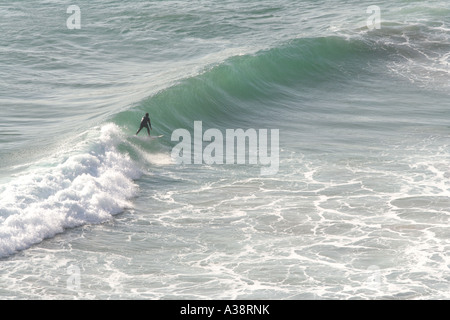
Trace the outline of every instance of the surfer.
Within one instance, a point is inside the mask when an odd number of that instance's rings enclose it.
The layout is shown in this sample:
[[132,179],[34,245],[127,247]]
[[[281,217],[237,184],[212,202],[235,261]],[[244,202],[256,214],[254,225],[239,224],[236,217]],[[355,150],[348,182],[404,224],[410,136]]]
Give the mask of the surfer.
[[141,121],[139,130],[136,133],[136,135],[138,135],[140,131],[144,128],[146,128],[148,132],[149,137],[150,135],[150,130],[152,130],[152,128],[150,118],[148,113],[146,113],[144,117],[143,117]]

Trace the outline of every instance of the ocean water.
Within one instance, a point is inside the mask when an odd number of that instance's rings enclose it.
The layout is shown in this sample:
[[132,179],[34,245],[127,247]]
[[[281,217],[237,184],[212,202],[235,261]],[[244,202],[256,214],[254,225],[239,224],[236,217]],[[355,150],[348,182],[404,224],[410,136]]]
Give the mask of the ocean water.
[[[2,1],[0,11],[0,299],[450,299],[450,170],[450,6],[448,1],[377,1],[330,1],[254,0],[198,1],[45,1]],[[262,164],[178,164],[172,155],[174,130],[183,129],[194,133],[194,122],[201,121],[204,130],[211,129],[225,133],[229,129],[279,130],[279,169],[272,175],[261,175]],[[154,139],[134,135],[145,112],[151,115]]]

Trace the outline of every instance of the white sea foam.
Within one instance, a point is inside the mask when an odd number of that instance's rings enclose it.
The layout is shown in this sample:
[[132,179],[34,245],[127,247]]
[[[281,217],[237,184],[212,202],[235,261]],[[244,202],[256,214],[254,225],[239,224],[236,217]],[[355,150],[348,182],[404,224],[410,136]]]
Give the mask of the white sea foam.
[[90,223],[100,223],[104,222],[132,205],[129,201],[136,193],[136,187],[134,180],[141,176],[141,171],[128,155],[120,153],[116,147],[122,140],[120,130],[115,124],[109,124],[101,127],[99,137],[93,139],[90,149],[74,155],[59,154],[60,162],[57,166],[36,168],[17,178],[7,186],[0,195],[0,258],[22,250],[64,231],[67,228],[71,228]]

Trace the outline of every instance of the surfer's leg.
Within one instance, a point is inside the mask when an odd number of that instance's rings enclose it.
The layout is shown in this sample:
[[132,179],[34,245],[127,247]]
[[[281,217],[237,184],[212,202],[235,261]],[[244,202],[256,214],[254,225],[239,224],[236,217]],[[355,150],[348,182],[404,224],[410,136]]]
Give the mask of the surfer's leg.
[[141,125],[139,129],[136,133],[137,136],[141,130],[146,126],[142,125]]
[[149,137],[150,135],[150,130],[148,126],[146,126],[148,133]]

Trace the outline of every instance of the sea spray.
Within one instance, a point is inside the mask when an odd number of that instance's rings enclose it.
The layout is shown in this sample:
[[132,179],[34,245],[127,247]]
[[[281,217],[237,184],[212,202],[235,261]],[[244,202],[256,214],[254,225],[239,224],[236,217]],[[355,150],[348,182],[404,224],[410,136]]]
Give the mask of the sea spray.
[[71,155],[54,168],[46,168],[36,169],[19,177],[7,187],[0,195],[0,215],[2,219],[0,229],[0,258],[23,249],[62,232],[67,228],[71,228],[83,225],[87,223],[101,223],[107,221],[113,216],[132,206],[129,201],[136,193],[137,187],[133,181],[140,177],[142,172],[128,155],[117,152],[117,145],[123,141],[120,130],[115,124],[106,124],[100,130],[100,135],[92,144],[89,150],[80,154]]

